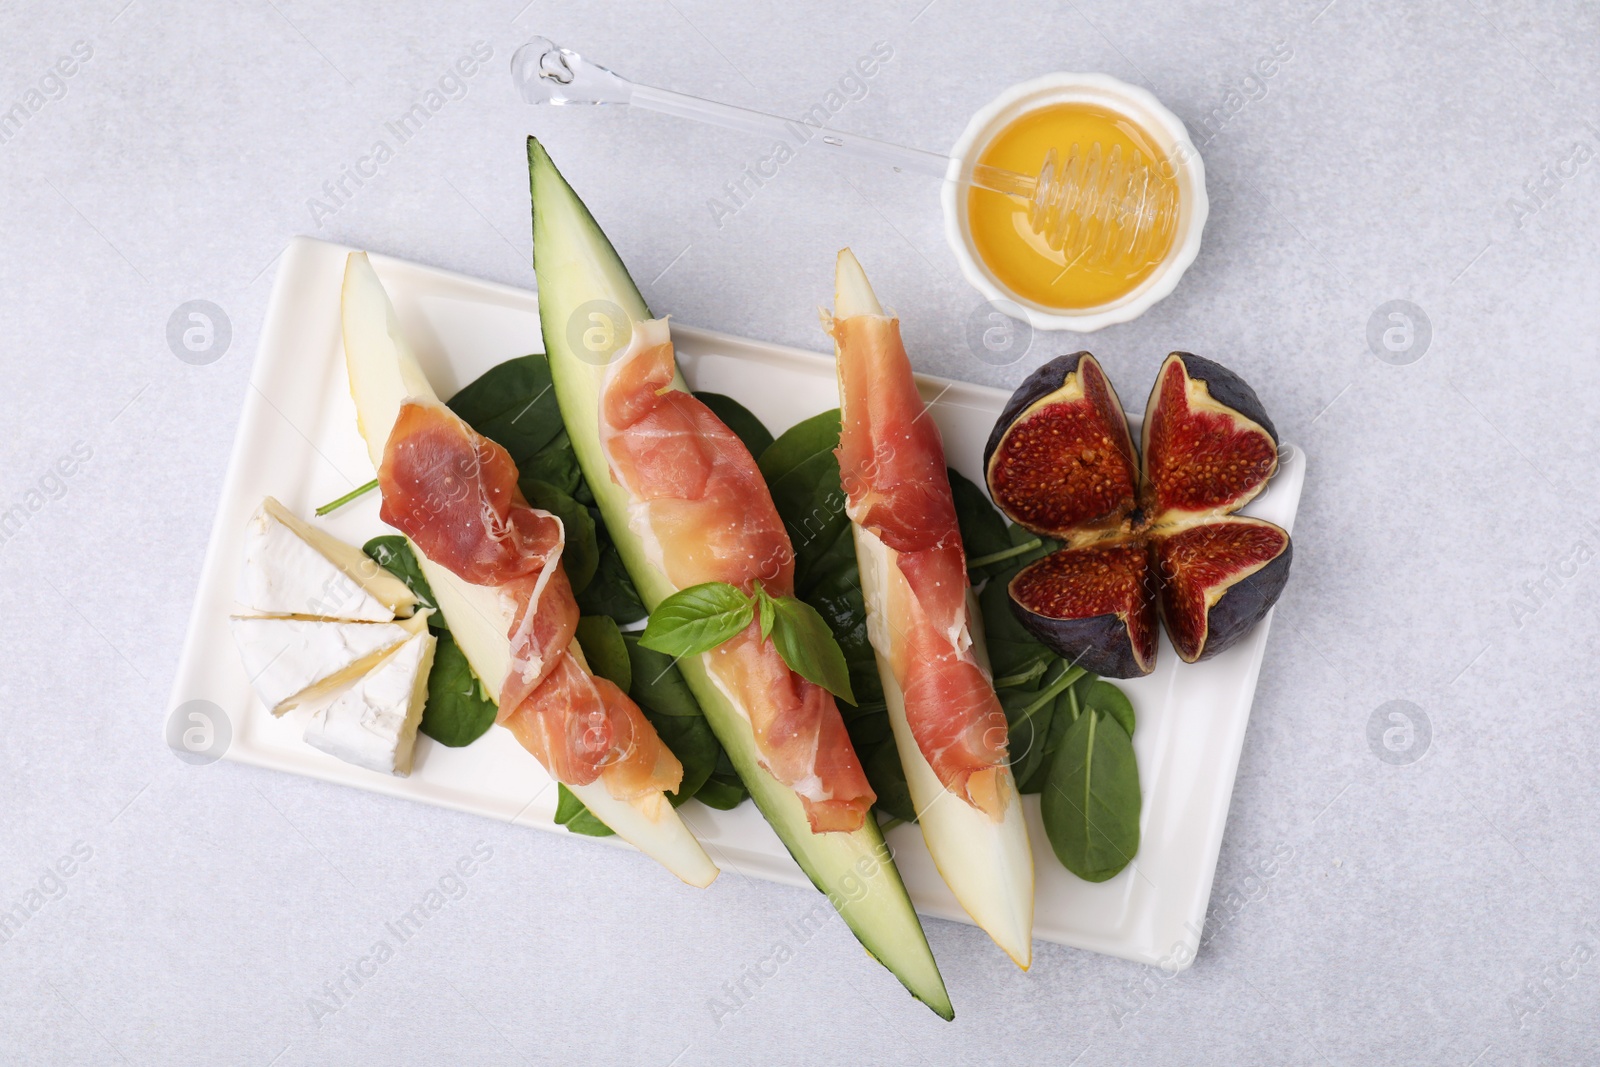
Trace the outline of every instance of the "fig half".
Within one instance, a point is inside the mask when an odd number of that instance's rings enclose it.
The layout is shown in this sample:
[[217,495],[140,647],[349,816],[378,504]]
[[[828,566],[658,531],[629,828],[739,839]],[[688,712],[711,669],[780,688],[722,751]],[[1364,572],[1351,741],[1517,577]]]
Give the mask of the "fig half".
[[1273,606],[1287,580],[1293,552],[1288,534],[1271,522],[1232,514],[1260,493],[1278,465],[1278,435],[1252,388],[1213,360],[1172,352],[1161,367],[1147,405],[1141,440],[1141,465],[1116,393],[1092,354],[1082,352],[1052,360],[1027,378],[1008,403],[985,448],[985,472],[992,498],[1007,516],[1029,530],[1062,543],[1061,548],[1019,571],[1007,585],[1013,612],[1032,633],[1064,657],[1102,676],[1125,678],[1150,673],[1156,661],[1158,615],[1181,659],[1192,662],[1218,654],[1238,641]]

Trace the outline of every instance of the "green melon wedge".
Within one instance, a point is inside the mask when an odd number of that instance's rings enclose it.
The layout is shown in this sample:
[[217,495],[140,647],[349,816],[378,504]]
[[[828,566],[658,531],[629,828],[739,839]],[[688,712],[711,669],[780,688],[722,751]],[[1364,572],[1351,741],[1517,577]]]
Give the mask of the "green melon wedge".
[[[599,436],[599,397],[608,359],[621,350],[633,323],[651,319],[651,313],[608,239],[535,138],[528,139],[533,215],[533,242],[543,336],[558,402],[581,466],[624,564],[650,609],[678,590],[646,556],[644,546],[628,527],[629,494],[611,478]],[[944,1019],[953,1019],[953,1008],[923,930],[879,830],[871,818],[856,833],[813,833],[798,796],[761,767],[749,716],[709,677],[703,657],[684,657],[678,665],[758,807],[806,875],[822,891],[867,950],[916,996]],[[685,389],[680,375],[674,385]]]

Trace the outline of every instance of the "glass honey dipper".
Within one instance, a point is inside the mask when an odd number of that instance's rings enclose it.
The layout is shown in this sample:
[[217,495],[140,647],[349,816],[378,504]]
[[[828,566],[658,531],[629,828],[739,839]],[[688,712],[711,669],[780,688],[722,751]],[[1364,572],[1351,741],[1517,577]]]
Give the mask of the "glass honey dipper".
[[[1037,176],[982,163],[963,169],[949,156],[823,128],[819,140],[825,145],[856,158],[889,165],[898,172],[912,172],[961,183],[1013,197],[1026,203],[1030,227],[1069,264],[1110,271],[1149,260],[1170,237],[1179,209],[1177,184],[1137,152],[1124,155],[1120,144],[1105,152],[1099,142],[1049,150]],[[800,124],[779,116],[637,83],[543,37],[532,37],[512,58],[512,77],[523,99],[530,104],[567,105],[628,105],[741,131],[788,140]],[[1164,159],[1158,166],[1173,167]]]

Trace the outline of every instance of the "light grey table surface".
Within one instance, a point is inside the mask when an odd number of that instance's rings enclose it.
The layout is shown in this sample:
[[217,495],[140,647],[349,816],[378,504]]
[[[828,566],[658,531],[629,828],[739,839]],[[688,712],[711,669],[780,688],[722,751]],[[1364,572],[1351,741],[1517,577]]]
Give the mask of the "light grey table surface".
[[[489,4],[9,2],[1,24],[0,142],[0,510],[24,507],[0,546],[0,900],[17,914],[0,943],[0,1061],[23,1063],[731,1063],[1588,1064],[1600,1060],[1600,788],[1597,446],[1600,20],[1593,5],[1320,1],[1247,4],[776,3]],[[935,184],[802,153],[730,218],[707,205],[767,144],[655,115],[576,109],[536,112],[514,100],[506,70],[515,45],[540,31],[648,82],[790,114],[817,103],[877,41],[894,56],[834,120],[839,128],[941,150],[979,106],[1009,84],[1052,70],[1103,71],[1151,89],[1189,124],[1206,162],[1212,209],[1201,256],[1174,295],[1137,321],[1084,339],[1129,397],[1140,398],[1168,349],[1211,355],[1244,374],[1310,461],[1293,576],[1272,628],[1199,961],[1181,976],[1046,944],[1023,975],[974,928],[926,922],[959,1016],[940,1023],[832,923],[729,1016],[712,1006],[813,902],[807,892],[725,877],[704,893],[676,886],[636,854],[224,762],[198,769],[175,760],[160,740],[174,670],[279,251],[305,232],[520,286],[532,286],[523,134],[538,132],[616,242],[654,308],[688,323],[819,350],[833,251],[851,244],[900,314],[919,370],[1006,386],[1080,338],[1041,334],[1021,362],[1001,368],[973,357],[964,324],[977,302],[943,243]],[[310,1006],[478,842],[493,853],[447,909],[326,1016]],[[181,362],[167,342],[169,316],[191,299],[221,307],[232,337],[210,364]],[[493,55],[402,145],[387,128],[477,47]],[[1409,351],[1368,344],[1395,299],[1421,309]],[[360,163],[383,138],[393,153],[379,168]],[[327,192],[358,163],[374,177]]]

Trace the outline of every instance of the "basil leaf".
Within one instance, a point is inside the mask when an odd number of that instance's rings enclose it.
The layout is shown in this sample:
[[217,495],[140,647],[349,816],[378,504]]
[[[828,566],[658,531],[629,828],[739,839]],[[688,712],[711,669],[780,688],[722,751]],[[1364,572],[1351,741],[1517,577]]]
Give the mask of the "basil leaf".
[[853,704],[854,698],[850,685],[849,672],[842,650],[821,615],[811,605],[793,597],[782,597],[772,600],[774,616],[771,640],[786,664],[801,676]]
[[524,478],[520,484],[525,497],[532,506],[555,515],[563,522],[565,542],[561,557],[570,584],[575,594],[583,591],[594,577],[598,567],[600,552],[594,519],[587,508],[561,488],[542,480]]
[[1090,709],[1069,727],[1053,760],[1040,803],[1045,832],[1058,859],[1069,870],[1088,882],[1104,882],[1124,869],[1138,850],[1141,800],[1137,764],[1129,735],[1111,715]]
[[421,602],[419,606],[433,609],[434,613],[428,620],[429,628],[436,632],[447,630],[449,625],[438,608],[430,586],[408,541],[403,535],[394,534],[376,537],[366,542],[362,551],[382,567],[401,579]]
[[558,805],[554,821],[571,832],[596,837],[612,836],[614,832],[597,817],[563,784],[558,783]]
[[601,536],[597,567],[594,577],[577,598],[581,610],[584,614],[609,616],[624,625],[644,619],[648,614],[636,589],[627,573],[617,548],[604,533],[604,527],[599,527],[597,533]]
[[775,621],[775,611],[774,600],[764,589],[759,579],[753,582],[760,637],[764,641],[769,638]]
[[626,694],[632,688],[632,673],[629,652],[615,620],[605,616],[582,616],[578,622],[575,635],[591,673],[610,681]]
[[428,695],[419,727],[421,732],[448,747],[464,747],[479,738],[495,723],[498,709],[494,700],[487,696],[462,651],[448,631],[436,633],[437,642],[433,664],[427,682]]
[[652,613],[640,640],[645,647],[672,656],[693,655],[709,651],[746,629],[754,617],[754,604],[742,591],[727,583],[711,582],[690,587],[673,594],[662,601]]
[[714,392],[696,391],[692,395],[706,405],[718,419],[739,437],[753,457],[759,457],[773,442],[773,437],[762,422],[754,414],[733,398]]

